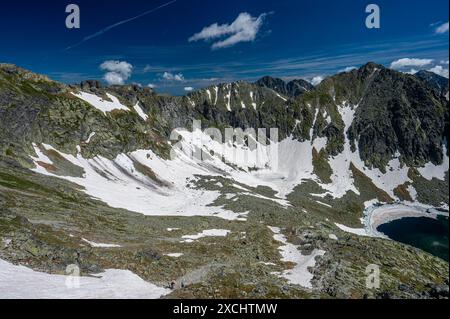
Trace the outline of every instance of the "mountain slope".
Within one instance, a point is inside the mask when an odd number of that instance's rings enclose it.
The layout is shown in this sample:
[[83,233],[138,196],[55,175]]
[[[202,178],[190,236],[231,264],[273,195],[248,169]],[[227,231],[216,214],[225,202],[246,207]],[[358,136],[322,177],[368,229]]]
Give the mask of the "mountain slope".
[[270,76],[265,76],[254,83],[259,86],[268,88],[273,90],[278,93],[288,97],[293,98],[301,95],[314,89],[313,85],[307,81],[302,79],[296,79],[291,81],[287,83],[281,79],[269,77]]
[[[266,78],[258,83],[235,82],[202,89],[182,97],[161,96],[150,89],[131,85],[105,87],[93,80],[69,87],[11,65],[0,65],[0,236],[5,244],[0,257],[18,263],[26,261],[35,269],[60,273],[74,256],[87,274],[100,269],[128,269],[161,286],[171,282],[189,282],[188,287],[175,289],[172,296],[189,297],[360,297],[369,292],[359,284],[363,265],[377,263],[389,269],[381,291],[369,293],[374,298],[386,291],[397,297],[432,296],[430,285],[448,285],[448,263],[417,249],[380,238],[362,237],[353,233],[369,235],[360,223],[363,212],[374,205],[403,201],[404,205],[418,205],[434,212],[433,207],[448,211],[448,156],[446,146],[448,127],[448,101],[421,79],[369,63],[359,69],[329,77],[319,85],[301,90],[302,82],[296,81],[283,85],[279,80]],[[249,135],[242,141],[233,139],[220,146],[208,132],[192,131],[193,120],[202,120],[202,129],[213,127],[222,133],[227,128],[278,128],[278,142],[253,146]],[[88,242],[111,244],[97,247],[85,247]],[[302,267],[302,259],[309,259],[312,268]],[[405,269],[415,274],[405,278],[401,272]],[[193,158],[192,154],[202,154],[202,162]],[[399,281],[410,288],[398,288]],[[294,251],[293,255],[283,255],[285,251]]]
[[449,80],[446,78],[432,72],[424,70],[421,70],[414,75],[428,84],[434,89],[441,95],[446,96],[448,101],[449,84]]

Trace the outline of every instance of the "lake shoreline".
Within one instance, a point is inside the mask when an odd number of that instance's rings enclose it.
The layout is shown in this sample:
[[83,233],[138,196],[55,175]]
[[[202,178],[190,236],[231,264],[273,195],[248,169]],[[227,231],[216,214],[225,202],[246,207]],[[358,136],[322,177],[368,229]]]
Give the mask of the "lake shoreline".
[[404,218],[411,217],[423,217],[436,219],[441,216],[449,217],[449,213],[437,209],[433,207],[414,203],[397,203],[395,204],[375,204],[365,209],[364,214],[363,222],[366,233],[369,236],[390,239],[390,238],[376,229],[381,225]]

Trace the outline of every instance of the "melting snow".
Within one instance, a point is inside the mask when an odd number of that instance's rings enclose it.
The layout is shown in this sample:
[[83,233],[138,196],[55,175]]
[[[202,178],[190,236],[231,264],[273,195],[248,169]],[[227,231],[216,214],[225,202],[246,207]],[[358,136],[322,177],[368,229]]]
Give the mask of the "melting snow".
[[81,239],[86,242],[91,246],[97,248],[113,248],[122,247],[121,245],[113,244],[95,243],[97,242],[90,241],[84,238]]
[[40,162],[51,165],[53,164],[51,160],[47,157],[35,143],[32,144],[32,145],[36,154],[37,154],[37,157],[30,157],[36,162]]
[[[231,99],[231,89],[230,87],[228,94],[225,96],[227,104],[226,103],[227,109],[227,110],[231,112],[231,103],[230,105]],[[227,85],[227,87],[229,86],[231,85]]]
[[329,234],[329,238],[333,240],[338,240],[338,237],[334,234]]
[[308,288],[312,288],[311,280],[312,280],[314,276],[308,269],[310,267],[314,267],[316,263],[315,258],[318,256],[323,256],[326,251],[316,249],[309,255],[302,255],[297,246],[289,243],[284,235],[280,234],[280,229],[277,227],[268,227],[274,234],[274,239],[284,244],[278,248],[282,256],[282,261],[295,263],[294,268],[283,271],[281,274],[277,273],[282,277],[288,280],[290,283],[299,285]]
[[215,88],[214,86],[215,94],[215,98],[214,105],[217,105],[218,96],[219,90],[217,86]]
[[[390,161],[385,174],[378,169],[368,169],[360,158],[358,150],[351,152],[350,143],[346,135],[343,153],[331,158],[329,162],[333,172],[331,176],[332,183],[323,185],[313,171],[312,158],[312,149],[320,150],[326,146],[326,138],[316,138],[313,143],[309,141],[300,142],[291,136],[279,142],[268,145],[257,143],[257,147],[251,149],[244,144],[236,142],[225,144],[219,143],[200,130],[178,132],[184,139],[180,142],[182,149],[173,148],[177,156],[172,160],[162,160],[150,150],[140,150],[127,154],[120,154],[112,161],[100,156],[90,159],[84,159],[80,153],[76,156],[60,153],[67,160],[84,169],[85,174],[82,178],[55,176],[38,163],[52,164],[51,160],[33,143],[37,157],[32,157],[36,164],[35,172],[66,179],[83,186],[86,193],[105,202],[111,206],[154,216],[215,216],[227,219],[242,219],[242,214],[236,213],[210,205],[222,194],[218,191],[194,189],[188,185],[199,176],[221,176],[251,187],[266,186],[276,191],[277,198],[268,198],[244,189],[249,195],[272,200],[284,206],[288,206],[286,196],[305,180],[315,180],[328,194],[339,199],[349,191],[359,193],[354,184],[350,163],[366,175],[379,188],[385,191],[394,199],[393,189],[409,180],[407,166],[401,166],[398,157]],[[345,124],[345,133],[350,128],[356,108],[352,108],[347,102],[337,108]],[[421,173],[428,179],[432,176],[443,177],[444,169],[448,170],[448,156],[439,168],[427,164]],[[157,181],[135,170],[134,162],[143,165],[153,171]],[[202,161],[191,158],[192,154],[199,146],[207,154],[215,153]],[[410,187],[411,196],[415,198],[416,192]],[[44,145],[47,150],[52,146]]]
[[363,221],[365,226],[366,233],[372,236],[386,238],[385,235],[377,231],[378,226],[396,220],[407,217],[426,217],[435,219],[439,216],[448,216],[448,212],[446,213],[437,210],[430,206],[417,203],[411,205],[407,204],[387,204],[380,206],[372,206],[366,209],[364,213],[364,217]]
[[111,101],[104,100],[104,99],[96,95],[80,91],[79,93],[73,93],[71,94],[83,100],[104,113],[105,114],[114,110],[124,110],[129,111],[129,108],[121,104],[119,100],[114,96],[108,93],[106,93],[107,96]]
[[205,230],[195,235],[185,235],[181,237],[186,240],[182,241],[184,242],[188,242],[189,243],[204,237],[226,237],[230,231],[231,230],[215,229],[211,229],[209,230]]
[[433,180],[431,179],[436,178],[440,180],[444,180],[445,178],[445,174],[449,169],[449,156],[447,156],[447,149],[444,145],[443,153],[444,151],[444,157],[443,162],[441,165],[437,165],[433,164],[430,162],[426,164],[423,168],[418,169],[421,175],[428,180]]
[[[84,187],[83,191],[92,196],[103,201],[112,207],[125,209],[146,215],[161,216],[214,216],[230,220],[239,218],[239,214],[217,207],[208,206],[220,196],[220,192],[194,189],[187,186],[187,180],[193,179],[195,174],[204,175],[210,175],[210,171],[195,164],[193,160],[176,158],[172,161],[166,161],[158,157],[151,151],[140,150],[127,155],[121,153],[113,161],[100,156],[91,159],[85,159],[79,154],[75,156],[59,152],[68,161],[84,169],[85,173],[83,177],[57,176],[49,172],[39,164],[40,158],[35,159],[36,165],[35,172],[68,180]],[[165,184],[162,185],[137,171],[133,165],[134,160],[152,170],[160,181]],[[43,144],[46,149],[54,149],[50,146]]]
[[336,156],[329,159],[329,164],[333,171],[331,177],[332,183],[321,185],[324,188],[330,192],[333,197],[340,198],[346,194],[350,190],[359,195],[359,192],[354,185],[353,177],[350,168],[351,159],[354,157],[351,151],[350,142],[348,139],[346,134],[352,123],[356,107],[352,108],[347,102],[337,108],[345,125],[344,131],[345,137],[344,151]]
[[183,253],[169,253],[164,255],[175,258],[178,258],[184,255]]
[[134,109],[138,114],[144,121],[147,121],[148,117],[139,105],[139,103],[138,101],[134,107]]
[[94,132],[92,132],[89,136],[87,140],[86,139],[85,143],[88,144],[92,141],[90,140],[97,134]]
[[328,141],[327,137],[323,137],[319,138],[318,137],[314,140],[313,145],[313,147],[319,152],[326,147]]
[[346,232],[361,236],[369,236],[367,233],[365,228],[351,228],[341,224],[335,223],[336,226],[343,231]]
[[283,101],[287,101],[288,100],[279,94],[277,93],[276,92],[276,96],[283,100]]
[[[0,297],[7,299],[123,299],[127,298],[134,299],[156,299],[168,294],[172,291],[162,288],[145,281],[133,273],[127,270],[122,270],[110,269],[93,277],[77,277],[77,278],[61,275],[53,275],[41,272],[37,272],[23,266],[17,266],[0,259]],[[74,282],[79,278],[79,287],[67,285]]]

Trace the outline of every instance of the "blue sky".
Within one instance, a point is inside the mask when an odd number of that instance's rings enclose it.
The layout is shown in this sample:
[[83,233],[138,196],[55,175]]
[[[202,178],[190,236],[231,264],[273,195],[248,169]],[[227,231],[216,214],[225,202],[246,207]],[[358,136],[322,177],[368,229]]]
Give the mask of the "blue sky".
[[[295,78],[316,79],[372,61],[389,66],[398,59],[405,59],[393,65],[403,71],[430,69],[448,76],[448,0],[421,1],[417,0],[341,0],[337,1],[321,0],[244,0],[236,1],[178,0],[154,12],[123,24],[80,44],[83,39],[107,27],[165,4],[170,0],[125,1],[50,0],[46,1],[19,1],[3,3],[0,15],[0,62],[13,63],[63,82],[72,83],[88,78],[113,80],[155,86],[157,91],[183,95],[185,88],[199,88],[216,83],[238,80],[255,80],[261,76],[268,75],[289,79]],[[369,29],[365,27],[366,7],[370,3],[376,3],[381,9],[381,29]],[[71,3],[77,4],[81,11],[81,29],[67,29],[65,7]],[[219,27],[206,28],[216,23]],[[240,20],[233,24],[240,14]],[[123,62],[118,65],[111,61]]]

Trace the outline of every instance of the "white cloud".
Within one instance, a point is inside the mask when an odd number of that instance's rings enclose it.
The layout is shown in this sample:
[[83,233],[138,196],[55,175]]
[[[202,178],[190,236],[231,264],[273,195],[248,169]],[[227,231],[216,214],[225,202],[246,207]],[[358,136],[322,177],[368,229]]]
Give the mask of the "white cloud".
[[416,69],[410,69],[409,71],[405,71],[405,73],[413,75],[417,73],[418,72],[420,72]]
[[151,66],[150,65],[146,65],[143,69],[143,72],[146,73],[151,72],[154,68]]
[[122,85],[126,82],[125,81],[122,75],[119,74],[114,72],[109,72],[105,74],[103,78],[109,85]]
[[154,85],[156,84],[150,83],[146,86],[152,89],[156,88],[158,86]]
[[443,60],[439,63],[444,64],[450,65],[449,64],[449,60],[445,60],[447,61]]
[[187,92],[190,92],[194,90],[194,88],[192,87],[186,87],[183,89]]
[[431,59],[427,59],[407,58],[402,58],[391,63],[390,68],[395,69],[400,69],[406,67],[422,67],[426,65],[428,65],[434,61]]
[[347,67],[344,69],[340,71],[342,72],[349,72],[355,69],[356,69],[358,68],[354,66],[351,66]]
[[120,85],[124,84],[126,80],[130,77],[132,73],[133,67],[130,63],[123,61],[116,61],[111,60],[103,62],[100,66],[100,70],[101,69],[108,72],[103,77],[106,82],[111,85]]
[[315,86],[319,84],[323,81],[324,78],[321,76],[316,76],[312,78],[310,82],[311,82],[311,84]]
[[224,40],[213,43],[212,48],[215,49],[230,47],[240,42],[250,42],[255,40],[258,32],[263,24],[266,13],[261,14],[260,16],[256,18],[245,12],[239,14],[237,18],[230,24],[225,24],[219,25],[216,23],[204,28],[201,32],[195,34],[189,38],[189,42],[204,40],[206,41],[226,37]]
[[443,34],[448,32],[449,30],[449,22],[445,22],[447,23],[444,23],[439,26],[435,29],[435,33],[438,34]]
[[175,74],[168,72],[164,72],[163,76],[162,74],[163,79],[170,81],[184,81],[184,77],[182,73]]
[[446,69],[440,65],[437,65],[432,68],[427,71],[429,71],[444,77],[449,78],[449,69]]

